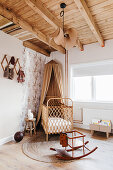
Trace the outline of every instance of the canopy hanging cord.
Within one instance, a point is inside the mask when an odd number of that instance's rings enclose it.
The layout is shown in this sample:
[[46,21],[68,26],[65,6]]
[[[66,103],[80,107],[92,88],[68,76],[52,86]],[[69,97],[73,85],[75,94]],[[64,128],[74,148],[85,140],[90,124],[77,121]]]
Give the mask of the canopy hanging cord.
[[68,50],[66,50],[65,57],[65,98],[68,98]]

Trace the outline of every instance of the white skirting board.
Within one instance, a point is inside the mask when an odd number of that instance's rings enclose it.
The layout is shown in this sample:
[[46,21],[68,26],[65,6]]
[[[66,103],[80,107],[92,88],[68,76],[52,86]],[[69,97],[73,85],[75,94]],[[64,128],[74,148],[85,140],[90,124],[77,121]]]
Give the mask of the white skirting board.
[[14,136],[13,135],[2,139],[0,139],[0,145],[2,145],[11,141],[14,140]]

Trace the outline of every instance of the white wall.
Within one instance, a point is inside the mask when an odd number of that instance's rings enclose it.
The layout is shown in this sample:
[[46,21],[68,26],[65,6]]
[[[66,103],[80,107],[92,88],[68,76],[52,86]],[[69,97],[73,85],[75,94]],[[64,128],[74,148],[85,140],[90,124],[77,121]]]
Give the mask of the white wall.
[[[7,138],[13,135],[14,135],[14,133],[20,129],[20,118],[22,113],[21,106],[22,88],[21,84],[18,84],[16,80],[10,80],[3,78],[3,72],[0,65],[0,140],[3,139]],[[106,41],[106,44],[104,48],[100,47],[98,43],[93,44],[89,45],[86,45],[84,51],[80,52],[77,48],[73,48],[73,49],[69,51],[69,74],[71,65],[75,64],[86,63],[105,60],[113,59],[113,40],[108,40],[110,41]],[[16,38],[6,34],[0,31],[0,64],[4,55],[5,54],[7,54],[10,58],[10,56],[14,56],[17,58],[21,58],[22,56],[23,49],[22,42],[16,39]],[[109,103],[105,104],[101,103],[74,103],[75,108],[81,108],[85,107],[92,108],[113,109],[113,105]],[[53,52],[51,56],[52,59],[56,59],[57,60],[62,64],[63,68],[63,75],[64,77],[65,61],[65,56],[58,52]]]
[[6,34],[1,31],[0,32],[0,141],[4,139],[7,139],[13,135],[14,135],[14,133],[20,129],[20,118],[22,110],[21,111],[22,89],[22,85],[16,82],[18,81],[14,80],[10,80],[5,78],[3,78],[3,71],[1,67],[1,62],[5,53],[6,55],[7,53],[8,57],[15,56],[15,58],[20,58],[22,57],[23,47],[22,42],[16,39],[16,38]]
[[15,81],[10,80],[3,78],[5,79],[0,78],[0,139],[8,137],[12,135],[18,130],[20,129],[20,121],[21,111],[21,107],[22,97],[21,99],[22,93],[22,89],[21,84],[19,84]]
[[[112,60],[113,58],[113,40],[109,40],[105,42],[105,47],[100,47],[98,43],[95,43],[87,45],[84,46],[84,51],[80,51],[79,49],[75,48],[71,49],[69,52],[69,85],[69,94],[70,92],[70,70],[71,66],[77,64],[94,62],[108,60]],[[75,114],[76,110],[80,110],[82,108],[87,107],[85,108],[107,109],[113,109],[113,104],[109,103],[101,103],[83,102],[74,102],[74,115],[74,119],[78,119],[76,118],[75,117],[76,116]],[[65,65],[65,59],[64,55],[58,52],[54,52],[51,54],[52,58],[53,58],[61,63],[63,68],[63,77],[65,74],[64,75]],[[81,127],[81,125],[78,124],[76,125]]]

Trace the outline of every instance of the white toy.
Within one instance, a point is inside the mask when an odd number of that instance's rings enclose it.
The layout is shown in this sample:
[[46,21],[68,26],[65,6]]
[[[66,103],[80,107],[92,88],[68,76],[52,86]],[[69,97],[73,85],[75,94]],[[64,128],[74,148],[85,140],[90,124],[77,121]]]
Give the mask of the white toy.
[[32,114],[31,109],[29,109],[28,112],[28,119],[31,120],[33,119],[33,112]]

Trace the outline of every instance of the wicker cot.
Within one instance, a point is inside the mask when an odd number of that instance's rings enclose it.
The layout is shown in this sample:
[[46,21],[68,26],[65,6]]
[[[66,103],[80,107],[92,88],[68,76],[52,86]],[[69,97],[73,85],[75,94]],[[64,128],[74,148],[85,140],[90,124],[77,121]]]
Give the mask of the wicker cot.
[[51,134],[69,131],[72,130],[73,126],[73,103],[71,99],[67,98],[62,98],[63,94],[63,93],[62,74],[61,69],[59,64],[52,60],[53,61],[51,61],[45,65],[44,75],[42,89],[41,97],[40,101],[40,105],[37,120],[37,124],[39,121],[41,117],[41,119],[42,125],[46,135],[46,139],[48,142],[48,134]]
[[71,99],[69,98],[51,98],[47,101],[47,105],[44,105],[43,103],[42,110],[42,125],[46,135],[46,139],[48,142],[48,134],[54,134],[62,132],[66,132],[72,130],[73,128],[73,103]]

